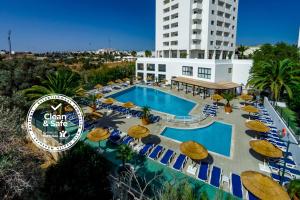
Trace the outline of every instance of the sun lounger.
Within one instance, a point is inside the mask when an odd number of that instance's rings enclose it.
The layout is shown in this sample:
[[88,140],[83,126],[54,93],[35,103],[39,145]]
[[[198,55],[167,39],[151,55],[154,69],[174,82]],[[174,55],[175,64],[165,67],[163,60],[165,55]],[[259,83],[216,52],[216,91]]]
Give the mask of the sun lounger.
[[210,183],[211,185],[216,187],[219,188],[220,186],[222,172],[221,168],[214,166],[213,167],[211,173],[210,179]]
[[164,155],[160,161],[163,165],[168,165],[171,161],[174,156],[175,155],[173,150],[168,149],[166,153]]
[[133,142],[134,139],[132,137],[128,136],[125,138],[124,139],[122,143],[126,145],[128,145],[132,142]]
[[158,159],[158,158],[161,154],[163,151],[163,147],[160,145],[159,145],[155,147],[153,151],[149,154],[149,158],[153,159],[154,160]]
[[256,196],[249,191],[247,193],[248,200],[259,200]]
[[185,164],[186,164],[187,158],[185,155],[181,154],[177,157],[176,161],[173,166],[174,169],[180,171],[183,169]]
[[201,162],[198,173],[198,179],[199,179],[206,182],[208,180],[209,164],[205,162]]
[[243,198],[243,192],[241,178],[239,175],[232,173],[231,176],[231,191],[234,196],[241,198]]
[[139,151],[139,155],[146,156],[149,152],[153,146],[153,144],[147,144]]
[[[280,176],[276,174],[272,173],[271,176],[275,181],[280,182],[281,176]],[[291,179],[287,177],[283,177],[283,183],[287,183],[291,181]]]

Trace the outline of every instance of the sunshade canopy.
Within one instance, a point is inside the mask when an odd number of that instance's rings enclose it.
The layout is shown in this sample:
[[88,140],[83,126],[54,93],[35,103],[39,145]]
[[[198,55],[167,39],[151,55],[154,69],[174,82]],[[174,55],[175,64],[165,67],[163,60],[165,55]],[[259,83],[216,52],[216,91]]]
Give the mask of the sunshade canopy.
[[253,171],[246,171],[241,174],[241,176],[242,182],[246,189],[252,193],[257,197],[260,199],[267,200],[273,200],[277,199],[284,200],[290,200],[290,198],[287,192],[286,192],[282,186],[281,186],[271,178],[263,174]]
[[103,103],[108,104],[112,104],[116,101],[112,98],[107,98],[109,99],[105,99],[103,102]]
[[106,129],[100,128],[96,128],[94,129],[90,132],[87,134],[87,138],[92,141],[94,142],[98,142],[104,140],[105,140],[110,137],[110,134],[108,130]]
[[126,108],[132,108],[136,106],[131,102],[126,102],[128,103],[124,103],[122,106]]
[[283,156],[283,152],[278,148],[271,143],[265,140],[253,140],[249,142],[249,143],[252,149],[256,152],[266,157],[273,158],[281,158]]
[[249,121],[248,121],[245,123],[246,127],[247,127],[252,130],[259,132],[263,132],[265,133],[270,131],[270,128],[263,123],[257,120],[251,120]]
[[215,101],[219,101],[223,99],[223,97],[222,96],[218,94],[214,94],[213,96],[212,94],[212,99]]
[[260,111],[258,109],[253,106],[248,105],[244,107],[243,106],[242,110],[249,113],[257,113]]
[[253,98],[253,96],[248,94],[243,94],[239,97],[242,99],[246,101],[254,99]]
[[138,139],[146,137],[150,134],[150,130],[147,128],[143,126],[139,125],[137,125],[130,127],[128,130],[128,135],[134,138]]
[[192,141],[188,141],[180,144],[180,149],[182,153],[194,160],[200,160],[204,159],[208,156],[208,152],[206,148],[202,145],[196,142]]
[[100,89],[104,87],[100,84],[98,84],[93,87],[96,89]]

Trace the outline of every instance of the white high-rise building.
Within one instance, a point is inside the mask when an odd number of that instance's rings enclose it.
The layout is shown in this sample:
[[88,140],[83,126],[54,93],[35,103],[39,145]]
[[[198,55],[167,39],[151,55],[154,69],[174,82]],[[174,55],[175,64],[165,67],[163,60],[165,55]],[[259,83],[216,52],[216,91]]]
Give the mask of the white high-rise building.
[[234,59],[234,55],[236,44],[237,21],[238,9],[238,0],[156,0],[156,58],[138,58],[136,62],[136,75],[145,81],[158,81],[165,80],[169,83],[178,83],[182,80],[189,82],[195,82],[207,89],[224,89],[229,87],[246,85],[249,76],[249,72],[253,63],[252,60],[238,60]]
[[234,55],[236,43],[237,16],[238,10],[238,0],[156,0],[156,49],[157,57],[170,58],[180,58],[185,57],[189,58],[210,59],[231,59]]

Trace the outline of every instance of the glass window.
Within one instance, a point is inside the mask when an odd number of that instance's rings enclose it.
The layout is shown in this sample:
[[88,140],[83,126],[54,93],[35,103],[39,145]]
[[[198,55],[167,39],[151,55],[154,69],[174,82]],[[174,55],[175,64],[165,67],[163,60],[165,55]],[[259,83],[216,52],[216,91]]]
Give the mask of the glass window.
[[211,79],[211,68],[203,68],[199,67],[198,70],[198,77],[201,78],[207,79]]
[[232,74],[230,73],[232,73],[232,68],[228,68],[228,73]]
[[159,64],[158,67],[158,71],[161,72],[166,72],[166,65],[164,64]]
[[155,71],[155,64],[147,64],[147,70],[150,71]]
[[193,76],[193,67],[187,66],[183,66],[182,69],[182,75],[191,76]]
[[166,75],[162,74],[158,74],[158,81],[166,80]]
[[142,63],[138,63],[137,65],[137,69],[140,70],[144,70],[144,64]]

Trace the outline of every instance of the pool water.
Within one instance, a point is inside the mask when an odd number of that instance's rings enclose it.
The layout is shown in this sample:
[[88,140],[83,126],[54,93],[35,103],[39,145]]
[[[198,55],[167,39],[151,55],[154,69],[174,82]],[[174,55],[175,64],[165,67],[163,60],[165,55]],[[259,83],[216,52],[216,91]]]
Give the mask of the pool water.
[[210,125],[206,127],[194,129],[186,129],[168,128],[170,127],[165,128],[161,135],[172,139],[180,142],[184,142],[192,140],[205,146],[209,151],[217,153],[225,156],[230,157],[231,147],[232,130],[232,126],[230,125],[219,122],[215,122]]
[[187,100],[167,93],[152,88],[137,86],[128,89],[112,95],[110,97],[115,99],[121,102],[132,102],[136,105],[141,107],[145,106],[149,106],[151,109],[162,112],[177,116],[188,116],[192,109],[195,107],[196,103]]

